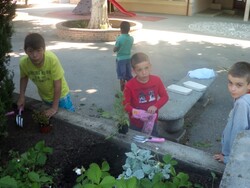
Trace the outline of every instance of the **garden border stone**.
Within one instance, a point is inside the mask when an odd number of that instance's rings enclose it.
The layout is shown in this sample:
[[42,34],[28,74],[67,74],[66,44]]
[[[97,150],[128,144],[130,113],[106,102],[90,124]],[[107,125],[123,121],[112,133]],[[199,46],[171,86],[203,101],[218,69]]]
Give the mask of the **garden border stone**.
[[[148,142],[144,143],[138,143],[136,144],[142,148],[150,150],[161,156],[169,154],[180,163],[178,164],[204,171],[211,171],[221,175],[224,171],[225,165],[217,162],[218,161],[214,160],[212,154],[187,146],[183,145],[168,140],[163,143],[152,143]],[[114,121],[106,119],[86,116],[83,116],[77,113],[73,113],[62,109],[59,109],[58,113],[53,117],[60,120],[88,130],[97,134],[107,137],[117,132],[117,129]],[[131,143],[134,137],[138,132],[130,129],[126,135],[121,134],[117,134],[112,137],[113,141],[120,144],[125,147],[130,148]],[[40,101],[30,98],[26,97],[26,103],[25,108],[32,110],[32,109],[45,108],[46,106]],[[15,102],[18,96],[14,94],[14,100]]]

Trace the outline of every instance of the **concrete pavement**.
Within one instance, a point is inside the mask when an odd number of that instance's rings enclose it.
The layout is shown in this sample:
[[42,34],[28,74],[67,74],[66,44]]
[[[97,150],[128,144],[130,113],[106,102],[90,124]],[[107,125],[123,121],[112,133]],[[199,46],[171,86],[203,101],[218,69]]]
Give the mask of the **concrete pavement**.
[[[249,26],[249,22],[243,22],[241,17],[224,16],[214,17],[200,15],[189,17],[168,15],[138,14],[138,21],[143,24],[143,28],[139,34],[135,36],[135,44],[133,48],[133,52],[143,51],[148,54],[153,65],[153,74],[160,75],[166,86],[176,82],[184,77],[189,70],[206,67],[211,68],[217,71],[218,76],[214,84],[208,89],[207,96],[211,99],[209,104],[203,108],[204,101],[200,101],[187,116],[187,140],[186,145],[193,147],[212,154],[216,152],[220,151],[220,137],[233,102],[227,91],[227,81],[225,68],[229,67],[234,63],[238,61],[249,61],[250,57],[249,51],[250,45]],[[119,89],[119,84],[116,78],[115,67],[115,57],[112,51],[115,42],[99,43],[80,43],[65,41],[58,38],[55,33],[55,24],[66,19],[75,19],[71,13],[75,5],[61,4],[50,4],[50,7],[37,7],[17,10],[18,15],[14,21],[15,33],[12,38],[13,52],[11,55],[10,69],[14,71],[15,75],[14,80],[16,87],[16,92],[19,92],[19,78],[18,61],[20,56],[23,55],[23,40],[28,32],[39,32],[45,37],[47,45],[47,49],[56,53],[60,59],[65,71],[65,75],[71,90],[73,101],[79,114],[85,114],[94,115],[97,109],[101,108],[106,111],[112,111],[115,91]],[[34,86],[31,82],[26,92],[27,96],[37,99],[39,99]],[[64,15],[57,13],[66,11]]]

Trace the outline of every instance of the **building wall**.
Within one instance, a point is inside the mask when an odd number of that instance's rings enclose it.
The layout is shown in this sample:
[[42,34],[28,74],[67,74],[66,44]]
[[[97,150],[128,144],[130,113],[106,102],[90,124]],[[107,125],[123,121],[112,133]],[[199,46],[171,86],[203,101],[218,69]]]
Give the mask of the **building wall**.
[[78,4],[79,1],[80,3],[80,0],[53,0],[54,3],[67,3],[74,4]]
[[81,0],[70,0],[70,4],[78,4],[80,1]]
[[225,9],[233,9],[234,0],[224,0],[220,3],[222,4],[222,8]]
[[190,0],[189,5],[189,10],[188,15],[191,16],[196,13],[203,11],[209,8],[211,3],[212,3],[212,0]]
[[[213,0],[115,0],[119,3],[127,10],[130,11],[140,12],[155,13],[162,13],[180,15],[186,15],[190,16],[194,15],[194,14],[205,10],[209,8]],[[215,3],[218,3],[222,5],[222,9],[232,9],[234,0],[216,0]],[[54,0],[54,2],[62,3],[66,3],[66,1],[68,1],[68,3],[74,4],[78,4],[79,0]],[[187,7],[188,2],[189,6]]]
[[232,9],[233,7],[234,0],[215,0],[215,3],[221,4],[222,5],[222,9]]
[[169,14],[182,15],[186,15],[187,11],[187,1],[189,0],[116,0],[123,8],[129,11],[139,12],[152,13],[160,13]]

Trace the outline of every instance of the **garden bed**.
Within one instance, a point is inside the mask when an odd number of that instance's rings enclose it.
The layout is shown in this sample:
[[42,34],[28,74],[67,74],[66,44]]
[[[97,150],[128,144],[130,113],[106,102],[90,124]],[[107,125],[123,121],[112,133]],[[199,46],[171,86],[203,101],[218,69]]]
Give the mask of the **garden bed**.
[[[8,160],[8,151],[11,149],[22,153],[35,145],[38,141],[43,140],[45,141],[46,145],[53,148],[53,153],[49,157],[45,168],[47,172],[55,177],[56,187],[72,188],[78,175],[73,170],[74,168],[83,166],[87,169],[90,164],[94,162],[100,165],[105,159],[109,164],[111,169],[110,170],[111,175],[117,177],[122,171],[122,166],[125,162],[126,157],[124,153],[129,151],[129,148],[123,145],[112,142],[112,139],[108,140],[101,136],[101,135],[63,121],[59,119],[52,119],[53,128],[51,132],[46,134],[39,133],[39,126],[35,124],[31,116],[32,111],[27,110],[23,113],[24,119],[24,127],[22,128],[16,126],[15,121],[15,117],[11,116],[8,121],[8,128],[9,136],[0,142],[1,154],[1,163],[6,163]],[[213,183],[212,184],[213,178],[208,172],[202,172],[191,167],[180,164],[177,168],[178,171],[183,171],[189,174],[190,179],[193,183],[195,182],[203,186],[204,188],[214,186],[214,188],[219,187],[219,182],[220,178]]]
[[19,151],[21,153],[34,146],[39,140],[44,140],[47,146],[52,147],[53,151],[52,155],[49,155],[47,163],[45,167],[49,174],[57,174],[56,183],[58,187],[67,187],[72,188],[75,183],[76,178],[76,174],[73,170],[74,168],[83,166],[88,169],[90,163],[96,162],[96,163],[100,164],[105,160],[110,164],[112,175],[117,176],[122,172],[122,165],[125,161],[125,157],[124,153],[128,150],[113,143],[105,138],[88,131],[58,120],[52,119],[53,128],[51,132],[46,134],[40,133],[39,126],[35,124],[31,116],[31,111],[27,110],[23,113],[24,121],[24,127],[22,128],[16,126],[14,116],[10,117],[8,121],[8,130],[9,136],[0,142],[1,154],[1,162],[3,163],[7,162],[8,151],[11,149],[15,151]]

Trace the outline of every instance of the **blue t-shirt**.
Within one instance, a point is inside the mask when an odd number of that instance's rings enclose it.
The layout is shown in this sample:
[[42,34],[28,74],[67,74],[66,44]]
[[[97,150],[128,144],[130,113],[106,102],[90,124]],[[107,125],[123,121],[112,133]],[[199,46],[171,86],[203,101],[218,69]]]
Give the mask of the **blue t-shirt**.
[[230,155],[234,140],[239,132],[250,129],[250,94],[246,94],[242,96],[235,100],[233,109],[231,111],[229,115],[228,121],[223,133],[221,143],[222,141],[222,153],[224,156],[224,163],[227,163]]
[[122,34],[118,36],[116,40],[115,47],[119,48],[118,49],[117,54],[117,60],[120,61],[118,60],[130,59],[131,55],[131,51],[134,40],[134,38],[128,34]]

